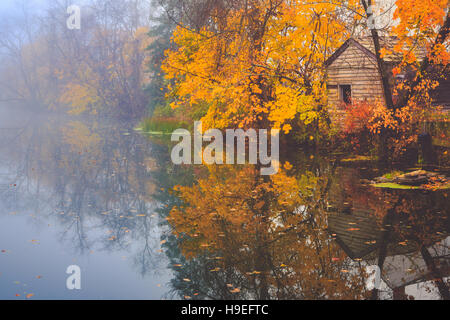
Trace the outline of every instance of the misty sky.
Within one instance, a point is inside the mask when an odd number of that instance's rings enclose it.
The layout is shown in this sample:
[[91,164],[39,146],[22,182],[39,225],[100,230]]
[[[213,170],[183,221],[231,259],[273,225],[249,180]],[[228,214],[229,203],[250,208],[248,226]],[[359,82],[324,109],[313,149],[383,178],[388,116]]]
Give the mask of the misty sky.
[[20,8],[24,2],[27,8],[31,8],[36,9],[43,6],[44,3],[48,1],[44,0],[25,0],[27,1],[21,0],[0,0],[0,16],[13,16],[17,14],[20,10]]

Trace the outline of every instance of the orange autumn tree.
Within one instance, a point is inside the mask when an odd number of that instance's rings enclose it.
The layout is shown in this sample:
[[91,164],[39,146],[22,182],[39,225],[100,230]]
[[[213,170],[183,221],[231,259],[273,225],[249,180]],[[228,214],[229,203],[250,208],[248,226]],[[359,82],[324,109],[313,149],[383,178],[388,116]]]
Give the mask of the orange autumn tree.
[[[386,106],[378,105],[373,107],[368,127],[373,134],[377,135],[388,132],[389,134],[384,136],[386,146],[393,151],[394,156],[399,155],[406,151],[409,146],[417,141],[418,136],[428,121],[442,118],[434,104],[435,90],[443,79],[447,79],[449,75],[449,43],[448,34],[450,30],[449,9],[449,0],[396,0],[396,8],[393,16],[395,20],[389,34],[396,42],[393,48],[381,47],[377,55],[383,83],[394,83],[393,90],[384,88]],[[391,73],[384,68],[387,56],[396,57]],[[371,29],[374,45],[381,33]],[[375,2],[368,0],[361,1],[364,6],[369,17],[368,5]]]
[[[432,101],[429,92],[438,86],[438,81],[448,75],[448,65],[450,61],[448,32],[450,31],[449,10],[449,4],[448,0],[427,0],[423,1],[413,0],[396,0],[397,8],[394,14],[394,19],[398,19],[399,22],[397,26],[393,27],[392,34],[398,38],[398,42],[393,50],[401,54],[402,59],[399,65],[393,69],[394,76],[402,72],[409,70],[414,71],[414,77],[405,82],[400,83],[397,89],[406,91],[406,100],[400,100],[400,108],[407,105],[420,104],[426,106],[430,105]],[[424,50],[425,48],[426,52],[425,57],[421,57],[416,53]],[[390,50],[384,50],[383,55],[388,54]]]
[[246,1],[217,1],[209,9],[207,22],[197,28],[181,23],[175,31],[173,37],[175,48],[167,51],[163,69],[170,83],[168,96],[173,99],[172,108],[183,106],[191,109],[206,102],[208,109],[202,120],[205,128],[250,127],[250,126],[279,128],[289,133],[294,123],[307,124],[320,121],[326,101],[325,74],[322,62],[350,35],[350,27],[360,20],[363,12],[357,0],[312,2],[304,0],[250,0]]

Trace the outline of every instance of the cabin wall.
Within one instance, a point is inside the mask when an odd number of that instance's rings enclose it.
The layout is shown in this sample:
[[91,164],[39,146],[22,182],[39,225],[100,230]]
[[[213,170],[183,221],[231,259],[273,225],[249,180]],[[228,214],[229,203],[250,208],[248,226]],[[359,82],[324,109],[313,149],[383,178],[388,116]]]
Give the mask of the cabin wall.
[[328,77],[328,99],[330,105],[337,105],[340,103],[339,90],[339,85],[351,85],[352,95],[352,101],[364,100],[371,101],[377,100],[384,101],[381,77],[378,71],[376,60],[370,57],[354,44],[350,44],[348,48],[334,61],[327,67]]

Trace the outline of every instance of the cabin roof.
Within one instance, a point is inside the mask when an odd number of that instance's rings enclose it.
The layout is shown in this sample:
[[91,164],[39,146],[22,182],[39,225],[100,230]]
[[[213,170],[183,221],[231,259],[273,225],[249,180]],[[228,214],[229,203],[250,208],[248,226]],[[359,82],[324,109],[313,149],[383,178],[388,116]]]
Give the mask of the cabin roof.
[[327,67],[329,66],[336,60],[341,56],[341,54],[345,52],[350,45],[354,45],[358,48],[365,54],[369,57],[373,59],[376,59],[376,55],[353,38],[349,38],[349,39],[345,41],[343,45],[336,50],[325,62],[325,66]]
[[[383,235],[384,228],[381,224],[373,215],[373,210],[358,205],[354,205],[349,212],[344,213],[336,212],[331,214],[328,218],[328,228],[330,233],[333,234],[337,242],[351,259],[373,259],[378,257],[378,251]],[[418,249],[413,242],[404,242],[403,238],[395,232],[390,235],[390,238],[387,248],[387,256],[403,255],[409,253],[414,252]]]
[[[331,213],[329,217],[328,230],[335,238],[335,240],[350,258],[354,260],[359,259],[363,259],[370,264],[376,264],[379,257],[379,245],[381,240],[383,229],[372,214],[370,209],[360,207],[352,209],[351,213]],[[425,281],[432,278],[427,266],[421,255],[417,250],[417,245],[411,241],[403,242],[401,238],[395,232],[390,235],[385,259],[382,278],[391,289]],[[450,269],[448,263],[450,236],[443,235],[441,241],[433,244],[429,251],[434,260],[439,260],[442,267],[440,270],[446,277],[450,274]]]
[[[354,45],[356,47],[361,50],[362,53],[366,55],[370,58],[376,60],[375,49],[373,43],[372,37],[361,37],[359,38],[350,38],[329,57],[325,62],[326,67],[330,66],[333,62],[339,58],[343,52],[345,52],[350,45]],[[393,62],[401,60],[402,56],[398,51],[394,50],[395,47],[398,42],[398,38],[394,37],[380,37],[380,43],[381,47],[386,49],[389,53],[383,58],[387,62]],[[419,61],[423,59],[426,55],[426,49],[423,47],[417,47],[413,50]]]

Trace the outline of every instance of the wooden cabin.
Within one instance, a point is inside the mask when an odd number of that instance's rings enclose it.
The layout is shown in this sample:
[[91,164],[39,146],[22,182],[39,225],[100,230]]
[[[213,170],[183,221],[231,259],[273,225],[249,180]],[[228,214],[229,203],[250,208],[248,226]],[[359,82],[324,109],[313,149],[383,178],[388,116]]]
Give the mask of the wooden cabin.
[[[351,100],[356,101],[384,101],[383,90],[381,76],[379,72],[373,43],[370,37],[356,39],[350,38],[338,49],[334,53],[325,63],[327,69],[328,79],[327,85],[328,89],[328,97],[330,105],[336,106],[342,103],[349,103]],[[441,81],[441,85],[437,88],[433,94],[434,104],[438,104],[450,109],[450,75],[447,78]],[[395,45],[396,40],[391,37],[385,37],[380,39],[382,47],[392,49]],[[388,67],[392,67],[400,58],[393,50],[394,53],[384,58]],[[414,52],[419,59],[425,57],[426,53],[424,49],[419,49]],[[391,86],[393,86],[395,79],[390,79]]]
[[348,103],[351,99],[368,100],[383,99],[383,91],[381,77],[379,73],[375,54],[370,50],[354,39],[350,37],[326,62],[328,77],[328,97],[330,105],[337,105],[341,103]]

